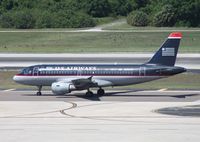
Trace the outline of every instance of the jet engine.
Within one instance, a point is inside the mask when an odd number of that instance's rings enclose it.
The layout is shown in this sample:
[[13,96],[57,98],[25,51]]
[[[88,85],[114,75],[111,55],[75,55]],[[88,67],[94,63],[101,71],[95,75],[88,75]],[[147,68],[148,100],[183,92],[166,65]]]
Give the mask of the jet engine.
[[52,91],[55,95],[63,95],[69,93],[74,90],[75,90],[75,86],[73,84],[64,82],[54,82],[56,83],[52,83],[51,87]]

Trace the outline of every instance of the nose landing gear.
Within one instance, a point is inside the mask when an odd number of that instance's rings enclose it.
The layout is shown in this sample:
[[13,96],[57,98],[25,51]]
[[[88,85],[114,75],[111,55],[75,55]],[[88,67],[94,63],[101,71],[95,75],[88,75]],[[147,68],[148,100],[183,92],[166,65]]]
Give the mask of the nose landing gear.
[[36,94],[37,96],[41,96],[42,95],[41,90],[42,90],[42,86],[38,86],[38,92]]

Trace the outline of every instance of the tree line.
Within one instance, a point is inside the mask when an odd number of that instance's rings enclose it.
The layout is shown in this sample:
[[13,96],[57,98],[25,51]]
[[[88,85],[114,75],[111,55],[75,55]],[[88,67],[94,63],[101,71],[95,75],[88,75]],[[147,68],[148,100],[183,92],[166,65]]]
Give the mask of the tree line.
[[196,27],[200,26],[200,0],[0,0],[0,26],[3,28],[18,28],[22,29],[39,28],[73,28],[92,27],[97,24],[95,18],[108,17],[127,16],[127,21],[130,25],[137,26],[181,26]]
[[127,22],[131,25],[136,26],[145,26],[150,25],[148,26],[165,27],[179,26],[186,27],[200,27],[200,0],[146,0],[145,6],[142,7],[138,9],[133,10],[128,16],[127,18]]

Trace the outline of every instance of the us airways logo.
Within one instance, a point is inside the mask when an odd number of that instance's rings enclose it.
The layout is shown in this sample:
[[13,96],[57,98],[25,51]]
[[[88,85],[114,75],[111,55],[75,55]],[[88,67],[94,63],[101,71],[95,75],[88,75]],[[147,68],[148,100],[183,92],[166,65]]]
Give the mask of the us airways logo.
[[96,70],[96,67],[92,67],[88,66],[89,67],[75,66],[54,66],[52,67],[41,68],[39,69],[40,71],[47,70]]
[[175,48],[171,47],[169,48],[162,48],[162,56],[175,56]]

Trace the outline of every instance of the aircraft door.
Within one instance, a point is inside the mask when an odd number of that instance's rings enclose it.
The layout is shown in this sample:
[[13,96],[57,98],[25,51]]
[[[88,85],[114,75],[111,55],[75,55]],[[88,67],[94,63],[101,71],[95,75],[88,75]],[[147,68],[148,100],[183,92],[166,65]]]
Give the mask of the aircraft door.
[[39,69],[40,68],[36,67],[34,68],[33,69],[33,76],[38,76],[39,70]]
[[140,67],[139,74],[141,76],[145,76],[146,74],[146,68],[144,67]]

